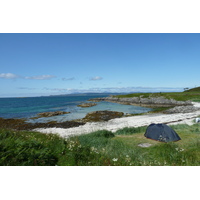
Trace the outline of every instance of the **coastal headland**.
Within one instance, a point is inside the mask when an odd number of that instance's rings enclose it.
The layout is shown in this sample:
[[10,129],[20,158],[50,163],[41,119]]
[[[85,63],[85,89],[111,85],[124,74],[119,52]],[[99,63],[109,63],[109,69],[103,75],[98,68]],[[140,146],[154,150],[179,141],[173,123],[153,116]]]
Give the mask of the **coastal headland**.
[[127,127],[136,127],[147,126],[153,123],[178,124],[186,124],[191,125],[194,123],[196,117],[200,116],[200,87],[196,91],[192,90],[178,93],[157,93],[133,94],[122,96],[113,96],[109,97],[101,98],[90,99],[90,101],[96,102],[101,101],[106,101],[124,104],[132,105],[145,106],[157,109],[158,108],[165,108],[158,112],[153,112],[145,114],[127,117],[123,116],[119,118],[111,119],[107,121],[95,122],[89,122],[81,126],[67,129],[58,128],[36,129],[34,130],[44,133],[54,133],[58,134],[63,137],[68,137],[70,136],[84,134],[100,130],[106,130],[110,131],[115,132],[120,129]]
[[[0,128],[9,128],[19,130],[33,130],[38,131],[44,133],[53,133],[62,135],[63,137],[67,137],[70,135],[74,135],[88,133],[98,130],[109,130],[113,132],[125,127],[134,127],[147,126],[152,123],[165,123],[169,124],[176,123],[183,123],[192,124],[195,118],[200,115],[200,99],[200,91],[192,91],[176,93],[138,93],[125,95],[105,97],[90,99],[91,102],[105,101],[117,103],[122,104],[131,105],[144,106],[152,108],[152,111],[148,113],[138,114],[134,116],[125,115],[124,113],[104,110],[105,111],[97,111],[89,113],[82,119],[67,121],[59,123],[55,121],[44,123],[27,123],[25,119],[6,119],[0,118]],[[62,115],[67,113],[57,111],[55,112],[39,113],[38,116],[42,117],[46,117],[54,115]],[[87,103],[81,105],[85,106],[95,106],[95,103]]]
[[111,97],[98,98],[90,99],[89,101],[97,102],[104,101],[112,102],[117,103],[128,105],[132,105],[148,107],[152,108],[159,107],[164,107],[181,106],[192,105],[192,102],[190,101],[179,101],[172,99],[168,99],[164,97],[160,96],[161,97],[153,97],[143,98],[143,95],[142,95],[138,97],[133,97],[125,98],[115,97],[111,96]]

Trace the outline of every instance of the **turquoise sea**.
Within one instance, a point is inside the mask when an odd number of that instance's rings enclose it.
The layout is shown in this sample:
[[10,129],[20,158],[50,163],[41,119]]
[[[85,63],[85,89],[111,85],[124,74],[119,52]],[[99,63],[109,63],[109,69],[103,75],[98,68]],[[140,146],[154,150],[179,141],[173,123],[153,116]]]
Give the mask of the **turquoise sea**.
[[[109,94],[105,95],[106,94],[100,94],[96,95],[89,95],[59,96],[39,97],[17,98],[0,98],[0,117],[5,118],[26,118],[30,122],[40,122],[57,121],[59,122],[83,118],[88,113],[94,111],[105,110],[116,111],[133,114],[138,113],[142,113],[150,111],[151,109],[138,106],[126,105],[119,104],[115,103],[105,102],[97,102],[97,105],[92,107],[86,108],[77,107],[77,105],[88,102],[87,100],[98,97],[102,97],[109,96]],[[35,120],[29,118],[36,117],[38,113],[45,112],[50,112],[52,111],[62,111],[71,112],[68,114],[45,118],[33,119]]]

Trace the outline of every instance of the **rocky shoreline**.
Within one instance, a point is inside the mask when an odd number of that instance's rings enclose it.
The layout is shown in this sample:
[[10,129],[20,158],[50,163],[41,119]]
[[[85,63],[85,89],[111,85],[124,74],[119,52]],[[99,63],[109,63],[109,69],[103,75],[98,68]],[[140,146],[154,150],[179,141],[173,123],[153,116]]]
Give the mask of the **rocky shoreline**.
[[131,105],[147,107],[153,108],[158,107],[164,107],[181,106],[188,106],[188,105],[192,106],[192,102],[190,101],[177,101],[173,99],[167,99],[163,97],[155,97],[143,98],[141,95],[140,97],[124,98],[113,97],[111,96],[112,97],[107,97],[90,99],[89,101],[95,102],[106,101],[110,102],[123,104],[127,105]]
[[[111,111],[103,110],[105,111],[96,111],[88,113],[84,118],[75,120],[60,122],[52,121],[44,123],[30,123],[26,121],[28,119],[8,119],[0,118],[0,128],[6,129],[21,130],[30,130],[38,128],[68,128],[77,127],[85,124],[88,122],[99,122],[108,121],[115,118],[119,118],[123,116],[124,114],[123,112],[119,112]],[[65,113],[61,111],[57,111],[55,112],[51,112],[41,113],[37,114],[41,117],[48,117],[60,115],[65,114]]]
[[110,102],[123,104],[126,105],[130,105],[146,107],[151,108],[160,108],[158,107],[168,108],[170,108],[162,112],[166,114],[181,113],[190,113],[195,112],[200,110],[200,107],[198,107],[194,106],[194,102],[190,101],[177,101],[173,99],[169,99],[162,97],[151,97],[145,98],[141,97],[125,98],[120,98],[114,97],[110,96],[112,97],[96,98],[88,100],[94,102],[106,101]]
[[[77,135],[86,134],[97,131],[102,130],[106,130],[110,131],[115,132],[120,129],[126,128],[135,127],[147,126],[153,123],[162,123],[171,125],[178,124],[186,124],[191,125],[195,123],[195,118],[199,116],[200,114],[200,110],[190,113],[185,113],[163,114],[160,113],[156,114],[147,114],[138,116],[124,117],[112,119],[108,121],[102,122],[93,122],[87,123],[84,125],[77,127],[65,129],[61,128],[56,128],[36,129],[33,131],[37,131],[42,133],[51,134],[58,134],[62,137],[66,138]],[[198,106],[200,109],[200,102]]]
[[7,129],[11,129],[19,131],[20,130],[28,130],[28,131],[33,129],[40,128],[68,128],[77,127],[81,125],[82,125],[86,124],[82,122],[70,121],[60,122],[53,121],[45,123],[28,123],[27,124],[26,119],[8,119],[0,118],[0,128]]
[[200,110],[200,109],[199,107],[191,106],[193,105],[189,106],[191,105],[187,106],[176,106],[165,111],[163,112],[167,114],[182,113],[190,113],[195,112]]
[[[95,111],[87,114],[84,118],[70,121],[60,122],[53,121],[45,123],[30,123],[26,122],[26,119],[6,119],[0,118],[0,128],[5,128],[5,129],[9,128],[17,130],[30,130],[40,128],[70,128],[82,126],[89,122],[93,123],[94,122],[105,122],[117,118],[122,118],[127,117],[123,112],[119,112],[111,111],[103,110],[105,111]],[[90,101],[96,102],[105,101],[129,105],[133,105],[153,108],[162,107],[170,108],[162,112],[164,114],[169,114],[188,113],[192,113],[200,111],[200,103],[196,103],[189,101],[178,101],[171,99],[167,99],[163,97],[151,98],[145,98],[139,97],[127,98],[107,97],[102,98],[98,98],[90,99]],[[70,112],[58,111],[54,111],[56,112],[51,112],[39,113],[37,118],[44,117],[48,117],[66,114]],[[85,104],[81,104],[81,106],[85,107],[95,106],[95,103],[87,103]]]
[[45,112],[36,114],[38,115],[38,116],[34,118],[48,117],[56,116],[60,115],[69,114],[70,112],[59,111],[56,111],[52,112]]

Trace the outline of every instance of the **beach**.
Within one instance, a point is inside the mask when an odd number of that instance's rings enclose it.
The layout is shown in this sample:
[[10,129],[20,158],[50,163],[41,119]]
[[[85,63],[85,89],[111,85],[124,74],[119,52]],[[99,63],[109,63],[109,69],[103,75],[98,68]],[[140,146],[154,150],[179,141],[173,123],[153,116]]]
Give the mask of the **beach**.
[[[115,132],[120,129],[127,127],[136,127],[147,126],[153,123],[162,123],[170,125],[181,124],[186,124],[191,125],[195,123],[195,118],[197,118],[200,114],[200,110],[194,112],[188,113],[163,114],[160,113],[156,114],[150,114],[135,116],[126,117],[118,118],[113,119],[106,122],[89,122],[84,125],[78,126],[80,127],[66,128],[38,128],[33,130],[36,131],[43,133],[49,134],[51,133],[60,135],[61,137],[68,138],[68,137],[77,135],[86,134],[96,131],[101,130],[106,130],[110,131]],[[196,107],[200,108],[200,103],[194,103],[193,101],[193,106]]]

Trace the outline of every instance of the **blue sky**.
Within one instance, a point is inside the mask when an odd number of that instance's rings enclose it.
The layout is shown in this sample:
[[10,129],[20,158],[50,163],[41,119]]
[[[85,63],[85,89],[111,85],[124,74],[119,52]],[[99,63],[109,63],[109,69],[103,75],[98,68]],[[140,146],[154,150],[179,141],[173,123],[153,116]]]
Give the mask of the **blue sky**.
[[115,33],[87,33],[78,33],[74,34],[67,33],[57,34],[53,33],[37,34],[14,34],[2,34],[0,36],[0,97],[34,96],[58,94],[64,94],[80,92],[149,92],[172,91],[183,91],[183,87],[192,87],[199,86],[200,81],[199,77],[200,71],[200,34],[181,34],[145,33],[141,34],[137,33],[123,33],[119,34]]

